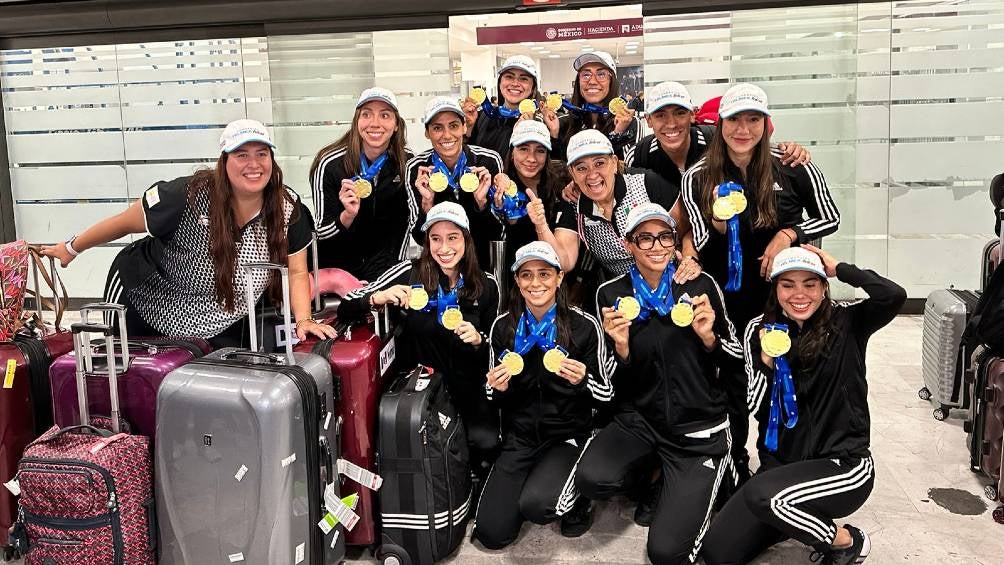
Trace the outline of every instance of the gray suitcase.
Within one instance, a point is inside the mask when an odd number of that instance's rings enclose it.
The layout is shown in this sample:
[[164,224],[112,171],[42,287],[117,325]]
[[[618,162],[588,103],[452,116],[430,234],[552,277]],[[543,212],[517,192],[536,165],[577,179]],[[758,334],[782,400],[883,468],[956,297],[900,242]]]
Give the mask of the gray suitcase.
[[[323,515],[323,490],[332,483],[337,491],[337,425],[330,415],[338,388],[334,386],[329,362],[316,354],[293,352],[289,342],[284,355],[229,348],[217,351],[170,373],[158,391],[155,477],[161,565],[236,563],[281,565],[338,563],[344,557],[344,535],[339,527],[326,534],[317,526]],[[285,304],[289,304],[287,271],[281,266],[255,263],[244,269],[269,268],[281,271]],[[251,304],[250,325],[254,327],[254,308]],[[257,350],[257,338],[252,335],[252,348]]]
[[970,367],[973,350],[962,344],[962,336],[969,318],[979,298],[979,294],[973,291],[950,289],[933,291],[927,298],[924,314],[922,352],[922,371],[924,386],[917,393],[922,400],[933,400],[936,406],[933,414],[936,420],[944,420],[951,408],[968,408],[969,396],[965,389],[966,381],[965,376]]

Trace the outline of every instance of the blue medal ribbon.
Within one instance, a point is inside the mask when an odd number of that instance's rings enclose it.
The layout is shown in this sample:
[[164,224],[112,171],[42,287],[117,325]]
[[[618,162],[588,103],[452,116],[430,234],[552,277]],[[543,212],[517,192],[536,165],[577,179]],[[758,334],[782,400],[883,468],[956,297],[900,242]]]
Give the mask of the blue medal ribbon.
[[437,320],[441,325],[444,312],[451,306],[459,306],[457,293],[464,285],[463,275],[460,275],[456,286],[448,292],[444,291],[442,286],[440,285],[435,299],[430,299],[428,304],[421,310],[424,312],[430,312],[435,308],[437,315]]
[[557,307],[555,303],[538,323],[531,312],[527,308],[522,315],[516,327],[514,343],[514,351],[522,356],[527,354],[535,345],[544,353],[554,348],[557,335],[556,313]]
[[501,105],[497,107],[492,104],[490,100],[487,98],[481,103],[482,112],[488,117],[493,119],[504,118],[519,118],[521,114],[518,109],[511,109]]
[[[740,291],[742,280],[742,264],[743,258],[741,245],[739,239],[740,226],[739,221],[740,214],[736,214],[726,222],[726,232],[728,239],[728,280],[725,290],[731,292]],[[733,192],[742,192],[742,186],[732,182],[727,182],[717,186],[717,197],[724,197]]]
[[459,180],[462,175],[467,172],[467,160],[466,153],[462,150],[456,165],[452,171],[434,150],[431,155],[432,164],[436,171],[445,174],[449,182],[449,186],[453,189],[455,197],[459,197]]
[[371,164],[368,163],[364,154],[360,154],[360,174],[353,177],[353,180],[363,179],[372,183],[375,178],[388,158],[388,153],[386,152],[381,155]]
[[488,199],[491,204],[492,209],[497,215],[502,216],[507,220],[516,220],[526,216],[528,212],[526,208],[528,199],[524,193],[518,190],[516,196],[513,197],[503,194],[503,203],[501,207],[497,207],[494,200],[497,190],[494,185],[489,188],[488,195]]
[[663,272],[659,283],[654,291],[649,286],[640,273],[635,264],[630,265],[629,271],[633,287],[633,294],[641,306],[641,310],[637,320],[647,320],[653,310],[660,316],[668,316],[675,303],[671,288],[672,278],[677,270],[675,264],[671,262]]
[[572,112],[580,115],[590,113],[602,115],[610,114],[609,109],[605,106],[589,103],[585,103],[580,107],[575,105],[569,101],[563,99],[562,104],[563,107]]
[[[786,354],[774,358],[775,369],[769,411],[769,417],[765,441],[765,447],[771,452],[776,452],[778,448],[778,438],[780,425],[783,417],[785,427],[791,430],[798,422],[798,409],[796,399],[795,386]],[[768,331],[773,330],[779,330],[787,332],[788,328],[786,324],[765,324],[764,329]]]

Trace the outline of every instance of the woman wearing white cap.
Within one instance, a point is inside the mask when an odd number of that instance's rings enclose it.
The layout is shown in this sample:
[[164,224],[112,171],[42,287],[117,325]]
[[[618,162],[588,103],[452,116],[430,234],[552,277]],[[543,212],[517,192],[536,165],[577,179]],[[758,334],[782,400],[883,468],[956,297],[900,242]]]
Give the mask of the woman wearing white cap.
[[[634,260],[622,244],[630,209],[644,203],[653,202],[671,211],[683,239],[684,255],[692,255],[689,233],[681,207],[676,206],[678,191],[653,171],[636,171],[626,172],[614,153],[614,148],[606,136],[595,130],[584,130],[572,137],[568,147],[568,168],[580,195],[575,203],[561,202],[555,233],[562,254],[574,262],[578,257],[580,238],[589,251],[600,263],[609,277],[625,274]],[[701,270],[697,261],[686,260],[677,271],[677,281],[695,277]]]
[[[627,149],[624,159],[627,168],[635,167],[653,170],[679,189],[683,173],[703,157],[710,141],[716,133],[716,125],[698,125],[695,121],[695,108],[688,90],[678,82],[666,81],[652,87],[648,99],[649,110],[645,118],[653,133],[644,137],[634,146]],[[776,156],[780,157],[782,163],[793,167],[809,162],[809,152],[799,145],[791,142],[779,144],[776,148]]]
[[707,273],[679,284],[672,279],[676,269],[675,252],[678,239],[675,219],[660,205],[646,202],[631,210],[626,226],[625,246],[634,260],[628,273],[603,284],[597,292],[597,306],[603,318],[603,326],[618,361],[615,379],[618,409],[611,423],[598,433],[581,459],[575,482],[590,499],[606,498],[649,486],[632,484],[640,479],[647,483],[652,458],[660,462],[661,480],[648,538],[648,558],[656,565],[691,563],[695,562],[719,487],[730,466],[728,424],[724,393],[717,379],[717,366],[723,358],[741,359],[742,349],[726,313],[722,293],[717,283]]
[[561,533],[570,538],[584,534],[592,524],[588,499],[580,499],[573,480],[576,464],[591,435],[592,410],[595,402],[608,402],[614,394],[607,374],[614,362],[606,352],[598,321],[588,314],[568,306],[560,287],[563,276],[556,252],[546,242],[533,242],[519,249],[512,267],[515,283],[509,295],[509,310],[494,320],[490,335],[488,393],[501,409],[502,429],[502,450],[491,471],[478,505],[473,537],[489,549],[500,549],[514,542],[525,520],[542,525],[561,518]]
[[[514,127],[510,143],[512,147],[505,160],[505,171],[495,177],[494,187],[510,187],[515,183],[516,195],[508,196],[504,190],[496,189],[493,205],[497,215],[508,223],[505,230],[506,248],[506,265],[511,265],[515,258],[515,250],[535,240],[545,241],[555,248],[559,247],[553,231],[560,201],[560,192],[568,181],[567,171],[551,160],[551,141],[547,128],[543,123],[532,120],[523,120]],[[568,257],[561,257],[563,270],[571,270],[574,265]]]
[[490,267],[490,242],[503,239],[503,226],[493,213],[489,201],[488,193],[494,178],[502,169],[501,157],[495,150],[464,143],[466,131],[465,114],[455,98],[435,97],[427,104],[423,118],[426,136],[432,144],[431,148],[415,156],[407,163],[406,172],[413,235],[418,242],[424,238],[420,228],[425,222],[425,216],[434,205],[443,202],[455,202],[462,205],[470,219],[471,231],[475,238],[475,249],[481,266]]
[[230,123],[219,138],[220,154],[214,169],[201,169],[192,176],[156,183],[125,211],[101,221],[68,241],[44,248],[42,253],[59,259],[64,267],[86,250],[132,234],[149,233],[148,237],[127,246],[114,260],[106,284],[106,300],[128,306],[126,324],[131,335],[205,337],[216,347],[247,345],[248,335],[245,284],[251,282],[254,296],[259,299],[266,293],[275,301],[282,300],[279,276],[259,270],[246,278],[238,265],[256,262],[270,262],[289,265],[291,308],[298,336],[335,337],[334,329],[312,319],[306,255],[312,236],[313,220],[295,192],[283,185],[281,171],[274,158],[274,145],[263,123],[245,118]]
[[[469,143],[494,150],[503,156],[508,152],[513,129],[518,121],[534,119],[535,112],[521,112],[519,104],[525,100],[540,101],[538,68],[533,59],[524,55],[514,55],[506,59],[498,72],[497,91],[503,103],[495,108],[489,99],[479,104],[468,96],[461,105],[465,113],[468,131],[467,138]],[[546,115],[552,116],[556,124],[558,118],[551,110]]]
[[376,87],[364,90],[358,98],[351,126],[340,138],[317,153],[310,170],[310,177],[316,213],[320,268],[340,268],[363,280],[372,280],[403,258],[410,234],[408,198],[404,181],[405,164],[413,155],[405,148],[406,134],[404,120],[399,112],[395,95],[387,89]]
[[[870,540],[864,532],[851,525],[838,526],[834,521],[858,510],[869,497],[874,483],[874,466],[870,452],[870,421],[867,396],[866,349],[870,336],[894,319],[907,297],[904,288],[870,270],[862,270],[810,245],[785,249],[776,255],[770,274],[772,286],[762,315],[751,320],[744,333],[745,367],[749,382],[749,409],[758,421],[759,437],[757,444],[761,465],[756,474],[726,504],[711,526],[702,556],[711,565],[749,563],[770,546],[791,538],[813,547],[822,564],[845,565],[863,563],[870,552]],[[837,304],[829,298],[829,277],[867,292],[868,298],[852,304]]]
[[547,123],[552,136],[555,140],[555,158],[564,159],[566,149],[573,135],[585,129],[596,129],[609,137],[618,156],[623,157],[626,149],[638,143],[640,129],[634,110],[624,108],[614,112],[609,107],[610,102],[619,96],[619,86],[616,75],[616,63],[608,52],[594,51],[578,56],[572,64],[576,72],[570,104],[564,105],[570,112],[560,117],[560,124]]
[[339,306],[338,320],[350,321],[364,318],[372,308],[398,307],[404,312],[403,333],[397,341],[397,357],[406,368],[421,364],[435,369],[444,375],[448,389],[460,412],[466,427],[472,465],[476,474],[483,479],[498,447],[499,430],[497,412],[485,398],[483,367],[487,360],[486,333],[498,313],[499,291],[495,279],[481,269],[473,248],[469,219],[462,206],[444,201],[430,210],[421,228],[424,234],[422,254],[417,260],[401,262],[363,288],[348,293]]
[[[840,216],[821,171],[812,162],[792,168],[782,166],[778,158],[772,155],[765,119],[769,114],[766,94],[757,85],[739,84],[730,88],[721,99],[719,127],[703,159],[685,173],[682,180],[682,196],[703,267],[726,290],[726,303],[731,317],[740,328],[761,311],[769,289],[766,279],[774,256],[782,249],[828,235],[837,230]],[[740,483],[749,475],[745,445],[748,418],[745,414],[746,385],[741,364],[731,364],[722,368],[729,396],[734,455]]]

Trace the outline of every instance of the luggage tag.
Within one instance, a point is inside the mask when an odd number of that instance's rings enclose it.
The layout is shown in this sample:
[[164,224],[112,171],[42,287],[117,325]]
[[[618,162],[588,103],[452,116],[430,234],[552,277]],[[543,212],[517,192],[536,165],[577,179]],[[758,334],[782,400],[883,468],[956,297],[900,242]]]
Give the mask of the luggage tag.
[[303,561],[305,557],[305,543],[301,543],[296,546],[295,550],[294,565],[297,565]]
[[242,480],[249,470],[247,466],[242,464],[233,477],[239,482]]
[[15,477],[3,485],[11,492],[14,497],[19,496],[21,492],[19,485],[19,483]]
[[3,389],[9,389],[13,388],[13,383],[14,377],[16,373],[17,363],[15,359],[7,359],[6,370],[3,382]]
[[338,523],[342,523],[347,530],[351,531],[355,526],[359,522],[360,518],[354,511],[358,504],[359,495],[354,493],[344,498],[339,498],[334,492],[334,485],[330,484],[325,488],[324,495],[325,506],[328,512],[317,525],[327,535]]
[[230,563],[235,563],[244,561],[244,556],[242,552],[241,552],[233,554],[229,554],[228,557]]
[[343,459],[337,459],[337,466],[338,473],[344,475],[352,480],[373,491],[379,490],[383,483],[382,477],[347,460]]
[[276,340],[275,338],[276,347],[284,348],[288,340],[291,340],[292,344],[295,345],[300,341],[295,331],[295,323],[292,323],[288,326],[281,324],[275,326]]

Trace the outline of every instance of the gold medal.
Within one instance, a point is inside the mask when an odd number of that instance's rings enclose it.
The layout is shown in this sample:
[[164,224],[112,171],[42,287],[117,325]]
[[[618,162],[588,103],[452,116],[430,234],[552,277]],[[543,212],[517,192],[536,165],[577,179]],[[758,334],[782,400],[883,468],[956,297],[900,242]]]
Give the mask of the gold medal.
[[561,95],[556,93],[554,93],[547,96],[545,106],[553,111],[557,111],[562,105],[563,99]]
[[372,193],[373,187],[371,182],[363,178],[359,178],[354,181],[354,191],[357,197],[361,199],[368,197]]
[[524,368],[524,361],[521,355],[515,352],[509,351],[502,355],[500,362],[507,368],[511,376],[515,376],[521,373]]
[[461,310],[456,306],[449,306],[442,315],[442,325],[447,329],[451,331],[457,329],[464,320]]
[[535,113],[537,109],[537,106],[534,100],[528,98],[521,101],[518,106],[518,109],[521,114],[531,113]]
[[470,98],[480,105],[487,99],[487,92],[483,88],[479,87],[475,87],[470,93]]
[[629,320],[633,320],[639,316],[641,311],[641,306],[637,299],[632,296],[627,296],[618,298],[615,304],[615,309],[620,312],[623,316]]
[[512,180],[509,186],[505,191],[504,194],[511,198],[516,197],[518,193],[518,188],[517,184]]
[[616,97],[609,102],[608,107],[609,111],[614,114],[618,114],[624,112],[627,108],[627,102],[624,98]]
[[728,197],[736,211],[737,214],[741,214],[747,207],[748,203],[747,199],[742,191],[735,191],[729,193]]
[[416,310],[422,310],[429,304],[429,296],[425,288],[420,285],[412,286],[409,296],[409,308]]
[[561,347],[557,346],[544,353],[543,362],[545,369],[556,374],[560,371],[561,363],[567,358],[567,354]]
[[733,201],[728,197],[717,197],[713,204],[713,215],[715,219],[726,221],[735,216],[737,212]]
[[671,319],[678,327],[687,327],[694,321],[694,307],[689,303],[681,301],[674,305],[671,311]]
[[477,175],[468,171],[462,175],[459,182],[461,189],[466,192],[473,192],[477,190],[480,184]]
[[443,192],[449,185],[449,178],[443,173],[438,171],[429,176],[429,186],[432,191],[437,192]]
[[764,353],[773,358],[784,355],[790,351],[792,343],[788,334],[784,331],[775,329],[771,329],[764,333],[761,339],[761,347]]

